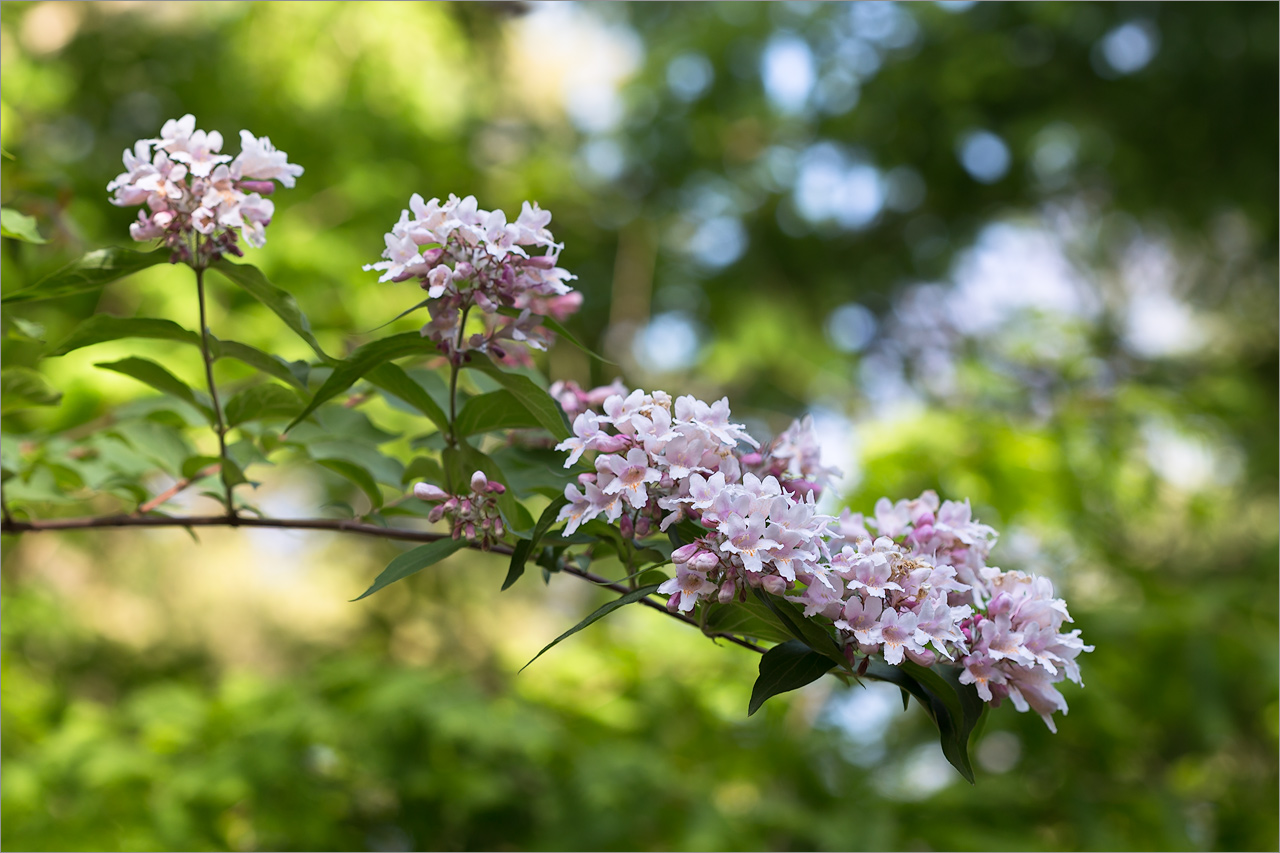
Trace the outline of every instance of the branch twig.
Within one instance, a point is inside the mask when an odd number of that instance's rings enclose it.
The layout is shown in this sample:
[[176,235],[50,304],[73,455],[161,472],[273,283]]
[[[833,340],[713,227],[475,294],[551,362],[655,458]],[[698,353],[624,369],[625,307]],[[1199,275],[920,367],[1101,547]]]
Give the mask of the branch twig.
[[199,471],[193,477],[181,479],[168,489],[143,504],[135,511],[135,515],[141,516],[152,511],[172,498],[196,481],[220,470],[222,464],[218,462],[210,465]]
[[[6,518],[0,521],[0,532],[14,534],[74,530],[139,527],[247,527],[316,530],[367,535],[388,539],[427,543],[449,538],[448,534],[386,527],[344,519],[274,519],[239,516],[174,516],[117,515],[113,516],[68,518],[37,521],[22,521]],[[626,585],[571,566],[564,566],[562,572],[625,595],[631,591]],[[645,597],[639,600],[641,604],[701,630],[696,620],[681,613],[672,613],[660,602]],[[716,633],[707,635],[761,653],[766,650],[736,636]],[[512,549],[503,545],[494,545],[488,552],[510,556]]]

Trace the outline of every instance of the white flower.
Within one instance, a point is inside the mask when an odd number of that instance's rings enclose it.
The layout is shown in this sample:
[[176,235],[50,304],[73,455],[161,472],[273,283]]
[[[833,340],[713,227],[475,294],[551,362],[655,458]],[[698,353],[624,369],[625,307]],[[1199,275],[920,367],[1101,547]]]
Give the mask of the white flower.
[[296,178],[305,172],[302,166],[288,163],[286,153],[278,150],[272,145],[268,137],[255,137],[249,130],[240,130],[241,151],[232,164],[232,171],[238,173],[237,176],[256,180],[278,180],[284,187],[293,188],[296,183]]

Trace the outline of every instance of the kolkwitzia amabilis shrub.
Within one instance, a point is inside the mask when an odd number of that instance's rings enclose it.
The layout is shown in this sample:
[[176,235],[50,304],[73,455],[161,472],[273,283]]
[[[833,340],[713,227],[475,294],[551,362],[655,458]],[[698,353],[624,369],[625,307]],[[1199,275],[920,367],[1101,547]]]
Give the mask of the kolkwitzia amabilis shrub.
[[164,123],[159,138],[138,140],[123,156],[125,171],[106,186],[113,194],[112,203],[118,206],[146,205],[129,232],[137,242],[159,239],[175,251],[172,260],[203,268],[226,252],[240,257],[239,238],[257,249],[265,245],[265,229],[275,212],[272,200],[262,197],[275,191],[274,181],[291,188],[304,168],[288,162],[286,153],[275,149],[267,137],[258,138],[246,130],[241,130],[241,152],[234,158],[221,152],[224,137],[217,131],[196,130],[193,114]]
[[[479,209],[474,195],[460,199],[452,194],[443,205],[436,197],[427,202],[416,192],[390,232],[385,235],[384,261],[363,266],[365,270],[382,270],[381,282],[419,279],[428,296],[426,306],[432,319],[421,331],[458,365],[469,350],[488,352],[502,362],[529,364],[529,357],[520,344],[544,351],[554,337],[543,324],[546,316],[560,321],[578,310],[583,299],[566,283],[577,278],[557,265],[562,245],[556,243],[547,227],[552,214],[526,201],[516,221],[508,223],[505,211]],[[484,312],[484,330],[466,335],[467,319],[473,308]],[[510,309],[516,316],[500,315],[501,309]]]
[[605,398],[601,412],[589,409],[575,416],[572,436],[556,448],[568,452],[567,468],[592,451],[594,469],[565,488],[566,503],[559,515],[568,536],[596,516],[618,524],[627,538],[645,536],[654,525],[662,530],[687,517],[707,532],[672,552],[677,575],[660,586],[672,611],[692,612],[699,603],[745,601],[752,587],[801,605],[805,616],[831,626],[851,670],[865,672],[869,656],[898,667],[906,659],[927,668],[941,661],[961,669],[959,682],[975,685],[982,700],[997,706],[1007,696],[1019,710],[1033,709],[1056,731],[1051,714],[1068,708],[1054,684],[1065,679],[1080,682],[1077,654],[1093,649],[1079,640],[1080,631],[1062,632],[1069,613],[1047,579],[987,566],[986,560],[997,534],[971,518],[969,503],[943,502],[930,490],[914,500],[879,501],[871,518],[845,511],[839,519],[817,513],[814,498],[835,471],[822,467],[810,420],[795,423],[764,450],[731,418],[727,399],[709,404],[691,397],[636,391]]

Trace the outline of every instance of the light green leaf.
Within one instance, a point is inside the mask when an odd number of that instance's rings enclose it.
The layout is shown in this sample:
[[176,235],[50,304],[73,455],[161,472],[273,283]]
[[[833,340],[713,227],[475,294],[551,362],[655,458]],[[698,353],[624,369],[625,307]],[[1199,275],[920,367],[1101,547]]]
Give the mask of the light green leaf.
[[752,715],[772,696],[800,688],[814,682],[836,666],[827,656],[812,651],[805,643],[798,640],[790,640],[772,648],[761,657],[758,677],[753,687],[748,709],[748,716]]
[[358,601],[389,585],[439,562],[467,545],[466,540],[442,539],[415,548],[398,556],[382,571],[371,586],[354,601]]
[[549,431],[555,438],[563,440],[573,434],[561,408],[550,395],[526,376],[502,370],[486,359],[477,359],[466,366],[487,375],[501,384],[538,424]]
[[105,314],[95,314],[82,322],[65,338],[46,354],[51,357],[61,356],[80,348],[104,342],[127,338],[145,338],[177,341],[200,346],[200,335],[166,319],[138,318],[121,318]]
[[43,245],[47,240],[40,236],[35,218],[9,208],[0,208],[0,236]]
[[362,345],[347,358],[335,364],[333,371],[301,414],[289,425],[289,429],[298,424],[321,405],[349,388],[357,381],[375,368],[397,358],[415,354],[424,355],[435,351],[434,345],[416,332],[408,332]]
[[51,387],[41,374],[29,368],[23,367],[5,368],[0,375],[0,411],[7,412],[24,408],[56,405],[63,395]]
[[639,588],[603,605],[572,628],[559,636],[546,646],[526,664],[521,670],[529,666],[546,652],[565,639],[589,626],[595,622],[626,605],[638,601],[655,592],[660,584],[655,584]]
[[323,350],[312,333],[309,322],[292,295],[269,282],[259,269],[249,264],[237,264],[221,259],[210,267],[240,287],[275,313],[326,362],[334,361]]
[[373,369],[365,377],[370,383],[405,402],[428,417],[442,431],[448,431],[448,417],[423,386],[419,384],[401,367],[389,361]]
[[167,248],[145,253],[117,247],[93,251],[53,273],[30,287],[4,296],[0,302],[7,303],[37,301],[64,297],[97,289],[146,268],[168,262],[171,254]]
[[302,407],[303,402],[297,393],[283,386],[271,382],[249,388],[237,394],[226,404],[224,412],[227,426],[232,427],[248,421],[276,417],[291,417]]
[[162,392],[191,404],[202,411],[212,424],[214,418],[213,411],[206,402],[198,398],[192,389],[162,366],[152,361],[137,357],[130,357],[116,362],[94,364],[99,368],[113,371],[129,376]]

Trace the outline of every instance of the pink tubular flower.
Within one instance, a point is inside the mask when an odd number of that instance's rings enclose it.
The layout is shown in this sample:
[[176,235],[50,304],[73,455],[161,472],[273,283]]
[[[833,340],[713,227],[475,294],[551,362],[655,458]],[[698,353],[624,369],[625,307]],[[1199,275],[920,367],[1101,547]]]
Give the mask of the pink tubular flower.
[[273,148],[265,137],[260,140],[247,131],[241,131],[242,152],[234,158],[220,153],[224,141],[220,132],[197,130],[193,114],[164,123],[159,139],[139,140],[132,149],[124,152],[125,171],[106,186],[113,194],[112,203],[118,206],[146,205],[150,213],[142,213],[130,229],[131,236],[140,242],[159,239],[175,252],[170,260],[203,268],[224,254],[241,255],[240,240],[255,248],[265,245],[265,229],[274,215],[274,203],[262,197],[273,190],[272,179],[292,188],[303,167],[288,163],[286,154]]

